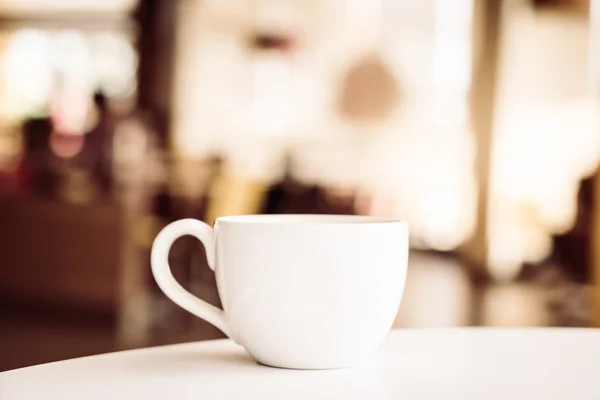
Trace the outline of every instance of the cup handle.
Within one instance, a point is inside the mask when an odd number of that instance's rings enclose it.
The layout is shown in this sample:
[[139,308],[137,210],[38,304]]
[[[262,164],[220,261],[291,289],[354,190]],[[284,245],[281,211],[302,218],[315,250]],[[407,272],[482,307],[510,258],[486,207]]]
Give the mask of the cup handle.
[[172,274],[168,259],[170,249],[174,241],[182,236],[189,235],[193,236],[204,244],[209,267],[214,271],[215,267],[215,241],[213,228],[203,222],[193,219],[183,219],[174,222],[163,228],[154,241],[151,253],[151,260],[152,272],[159,287],[173,302],[194,315],[210,323],[219,329],[229,337],[231,337],[230,327],[225,317],[224,311],[196,297],[184,289],[175,279]]

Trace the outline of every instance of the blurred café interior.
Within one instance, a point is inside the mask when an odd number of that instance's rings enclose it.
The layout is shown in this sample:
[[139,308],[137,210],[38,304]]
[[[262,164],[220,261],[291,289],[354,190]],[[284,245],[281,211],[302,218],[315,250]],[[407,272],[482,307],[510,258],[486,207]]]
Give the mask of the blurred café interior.
[[[0,0],[0,344],[0,370],[112,351],[222,337],[219,331],[175,306],[157,288],[150,274],[149,251],[155,234],[170,221],[190,217],[211,223],[220,215],[263,213],[361,214],[408,220],[411,228],[411,252],[405,296],[396,321],[396,327],[505,326],[600,326],[600,107],[600,0]],[[195,239],[181,238],[170,253],[175,276],[187,289],[218,306],[219,301],[213,272],[207,267],[203,248]]]

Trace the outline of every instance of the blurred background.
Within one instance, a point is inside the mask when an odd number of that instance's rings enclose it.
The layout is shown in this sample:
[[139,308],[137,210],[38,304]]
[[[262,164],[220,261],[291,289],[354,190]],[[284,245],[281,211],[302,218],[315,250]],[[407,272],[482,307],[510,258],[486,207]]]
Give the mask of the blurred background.
[[[0,343],[0,370],[117,350],[222,337],[218,330],[174,306],[155,286],[149,270],[149,251],[155,234],[170,221],[190,216],[211,223],[220,215],[263,213],[314,213],[371,215],[409,220],[411,231],[411,253],[406,293],[395,326],[399,327],[500,326],[600,326],[600,174],[600,0],[590,0],[159,0],[0,0]],[[190,291],[218,306],[219,302],[213,273],[207,268],[203,247],[194,239],[181,238],[170,253],[175,276]]]

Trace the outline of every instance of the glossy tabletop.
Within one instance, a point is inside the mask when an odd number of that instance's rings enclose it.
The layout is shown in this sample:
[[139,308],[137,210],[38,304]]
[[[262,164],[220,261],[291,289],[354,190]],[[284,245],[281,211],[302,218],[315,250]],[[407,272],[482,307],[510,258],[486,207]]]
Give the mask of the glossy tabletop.
[[348,369],[321,371],[282,370],[258,365],[239,346],[228,340],[209,341],[123,352],[53,363],[6,372],[0,375],[0,399],[293,399],[521,399],[600,399],[600,330],[566,329],[502,329],[466,328],[462,329],[400,330],[392,331],[376,357],[366,364]]

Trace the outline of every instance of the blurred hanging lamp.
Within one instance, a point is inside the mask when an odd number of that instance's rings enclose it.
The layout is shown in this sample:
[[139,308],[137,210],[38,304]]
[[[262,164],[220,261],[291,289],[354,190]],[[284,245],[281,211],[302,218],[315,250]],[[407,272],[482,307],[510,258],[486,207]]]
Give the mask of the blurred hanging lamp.
[[358,60],[353,66],[351,66],[342,82],[342,88],[338,103],[338,111],[343,119],[353,123],[374,123],[383,121],[390,117],[398,106],[400,95],[399,82],[379,54],[370,54]]

